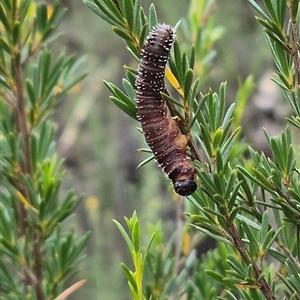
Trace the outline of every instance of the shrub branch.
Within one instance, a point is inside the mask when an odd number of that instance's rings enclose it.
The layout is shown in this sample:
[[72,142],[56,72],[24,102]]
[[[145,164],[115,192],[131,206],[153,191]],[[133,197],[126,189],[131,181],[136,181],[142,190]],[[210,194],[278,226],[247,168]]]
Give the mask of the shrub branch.
[[[252,258],[244,244],[239,234],[237,228],[233,225],[235,224],[229,224],[229,222],[227,222],[227,226],[232,238],[232,240],[231,240],[242,257],[248,266],[250,263],[253,267],[255,279],[258,280],[261,274],[261,271]],[[273,300],[276,298],[275,297],[271,289],[268,284],[264,278],[262,278],[258,283],[262,292],[268,300]]]
[[300,63],[298,49],[299,36],[298,25],[296,19],[296,17],[294,17],[293,10],[294,4],[296,7],[296,1],[299,1],[297,0],[293,0],[289,6],[290,10],[291,28],[291,34],[292,46],[291,44],[292,50],[292,55],[294,63],[295,70],[296,80],[298,87],[300,84]]

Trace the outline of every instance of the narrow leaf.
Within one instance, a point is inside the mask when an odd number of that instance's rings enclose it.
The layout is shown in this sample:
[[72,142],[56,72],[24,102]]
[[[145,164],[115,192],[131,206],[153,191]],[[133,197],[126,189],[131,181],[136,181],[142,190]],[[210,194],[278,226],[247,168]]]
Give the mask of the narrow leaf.
[[134,248],[129,236],[122,225],[117,220],[113,219],[113,221],[116,225],[124,239],[131,253],[132,251],[133,253]]
[[151,3],[149,9],[149,29],[152,30],[154,26],[158,23],[157,15],[155,7],[153,3]]
[[123,23],[119,21],[119,20],[115,18],[98,2],[99,6],[99,7],[94,3],[90,1],[85,1],[87,0],[83,1],[85,5],[100,17],[104,20],[110,24],[114,26],[123,26]]

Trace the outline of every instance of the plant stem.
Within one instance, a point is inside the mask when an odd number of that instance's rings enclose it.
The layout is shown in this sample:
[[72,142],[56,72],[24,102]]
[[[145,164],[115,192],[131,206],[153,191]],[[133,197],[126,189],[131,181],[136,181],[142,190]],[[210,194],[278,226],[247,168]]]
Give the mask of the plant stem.
[[[14,107],[15,114],[16,130],[18,134],[24,137],[24,153],[25,159],[21,161],[21,174],[28,174],[28,167],[26,156],[27,158],[29,148],[28,148],[26,136],[27,130],[26,116],[24,104],[24,98],[23,93],[22,70],[21,65],[17,63],[16,64],[14,59],[13,62],[15,63],[14,67],[15,83],[15,90],[16,104]],[[26,221],[26,211],[23,204],[20,200],[17,205],[18,211],[18,228],[20,236],[24,236],[27,226]],[[29,273],[26,264],[23,268],[23,273],[24,293],[27,294],[28,292],[28,286],[32,284],[32,279]],[[18,184],[17,189],[23,194],[26,199],[28,199],[28,191],[22,181],[23,180],[17,180]]]
[[[257,280],[260,275],[261,275],[261,271],[255,263],[250,255],[241,238],[234,224],[229,224],[229,222],[227,222],[227,226],[232,238],[232,242],[233,242],[236,248],[244,260],[247,264],[247,265],[252,264],[254,272],[255,279]],[[276,298],[275,297],[271,289],[268,284],[263,277],[258,283],[262,292],[268,300],[273,300]]]
[[34,251],[35,267],[36,285],[35,290],[36,288],[36,291],[37,299],[42,300],[44,299],[42,284],[43,275],[42,264],[42,257],[40,249],[40,244],[39,240],[36,240],[34,243]]
[[292,0],[290,5],[290,9],[291,17],[290,16],[291,22],[291,34],[292,46],[291,44],[292,49],[292,53],[294,64],[296,78],[297,86],[299,86],[300,84],[300,63],[298,51],[298,46],[299,38],[298,34],[299,34],[297,21],[296,19],[293,15],[292,9],[294,1],[298,1],[300,0]]
[[178,200],[176,208],[176,237],[175,256],[175,262],[174,271],[173,275],[177,276],[179,274],[180,266],[180,259],[182,246],[183,236],[183,217],[184,201],[183,197],[178,197]]
[[[28,138],[28,131],[27,127],[25,107],[24,102],[22,74],[22,68],[20,64],[16,63],[15,64],[14,68],[16,95],[15,115],[16,121],[16,129],[17,133],[24,137],[24,155],[25,159],[21,163],[21,170],[23,174],[31,174],[31,165],[27,159],[30,153],[30,146]],[[19,201],[18,208],[19,215],[18,222],[19,222],[18,226],[20,234],[24,235],[26,227],[25,221],[26,217],[26,212],[23,203]],[[28,192],[24,185],[20,183],[19,189],[26,199],[28,199]]]
[[291,261],[293,264],[297,269],[300,274],[300,267],[299,263],[292,254],[288,248],[284,245],[283,244],[281,241],[277,241],[277,243],[279,246]]
[[[17,133],[23,137],[23,149],[24,157],[21,162],[21,175],[32,175],[32,166],[31,153],[30,138],[31,134],[28,127],[26,111],[25,107],[24,90],[23,82],[24,80],[22,66],[17,59],[18,55],[16,55],[13,59],[15,82],[16,89],[15,90],[16,103],[15,107],[16,129]],[[40,243],[36,233],[33,233],[32,238],[34,242],[34,247],[33,251],[35,264],[35,281],[32,280],[28,273],[27,268],[23,268],[24,278],[24,292],[27,293],[27,285],[35,284],[36,296],[38,300],[44,300],[42,284],[43,275],[41,262],[42,258],[40,251]],[[18,205],[18,227],[21,236],[24,236],[28,226],[26,220],[26,211],[23,203],[19,200]],[[23,194],[26,199],[30,203],[29,191],[20,179],[20,183],[18,187],[19,191]]]

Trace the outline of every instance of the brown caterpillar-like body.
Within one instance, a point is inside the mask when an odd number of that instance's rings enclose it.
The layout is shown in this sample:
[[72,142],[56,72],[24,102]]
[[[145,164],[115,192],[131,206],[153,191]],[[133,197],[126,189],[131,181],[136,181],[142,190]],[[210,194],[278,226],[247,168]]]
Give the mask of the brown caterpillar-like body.
[[191,194],[196,190],[197,186],[194,179],[195,173],[194,168],[186,156],[187,137],[179,134],[176,122],[167,112],[164,100],[160,94],[165,88],[164,80],[165,68],[168,58],[169,52],[174,42],[174,33],[173,28],[165,24],[159,24],[149,33],[144,47],[141,53],[141,61],[138,68],[138,73],[136,81],[136,96],[138,112],[137,115],[142,127],[146,142],[153,152],[156,159],[165,172],[172,181],[176,192],[181,195],[186,196]]

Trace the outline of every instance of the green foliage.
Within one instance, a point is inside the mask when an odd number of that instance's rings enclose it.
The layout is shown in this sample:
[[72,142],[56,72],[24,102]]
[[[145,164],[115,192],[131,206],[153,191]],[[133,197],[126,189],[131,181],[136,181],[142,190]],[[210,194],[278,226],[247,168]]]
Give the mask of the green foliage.
[[55,299],[64,289],[65,282],[76,272],[76,265],[88,237],[87,234],[78,239],[72,230],[66,231],[61,229],[80,202],[83,197],[77,197],[72,189],[63,196],[61,192],[61,185],[64,173],[62,169],[63,161],[58,158],[53,140],[54,124],[50,120],[49,115],[65,93],[85,77],[81,72],[83,60],[78,60],[63,53],[55,59],[48,47],[49,42],[57,38],[56,30],[65,12],[56,1],[53,6],[28,0],[5,0],[0,3],[1,25],[0,53],[1,59],[0,75],[1,85],[1,102],[0,153],[1,193],[0,214],[1,224],[0,243],[1,263],[0,268],[1,286],[0,291],[1,299]]
[[[194,162],[198,178],[198,190],[187,199],[193,204],[193,211],[185,214],[196,233],[191,233],[191,228],[182,230],[179,241],[171,241],[165,248],[161,241],[148,253],[146,267],[143,260],[138,261],[134,257],[140,257],[139,228],[136,213],[127,223],[131,236],[117,223],[120,230],[133,256],[135,272],[130,271],[128,267],[123,266],[134,299],[187,299],[283,299],[299,299],[300,267],[299,263],[300,247],[299,213],[300,201],[300,174],[296,157],[295,139],[288,125],[279,137],[264,132],[272,153],[271,158],[249,147],[250,158],[246,161],[244,143],[238,134],[246,103],[254,87],[252,76],[241,84],[237,96],[237,104],[226,105],[226,83],[221,83],[218,94],[210,90],[205,95],[199,91],[203,79],[197,76],[208,73],[210,60],[214,55],[213,44],[220,35],[222,30],[215,25],[211,7],[216,2],[208,0],[194,0],[191,4],[189,19],[181,23],[186,37],[194,37],[188,42],[195,44],[187,49],[180,40],[181,24],[176,25],[178,39],[174,45],[166,72],[167,79],[178,93],[174,97],[168,92],[162,94],[167,104],[170,114],[177,118],[180,131],[189,138],[189,151]],[[295,131],[300,129],[300,83],[299,38],[300,10],[297,0],[275,1],[263,0],[263,6],[252,0],[248,0],[260,15],[256,20],[264,26],[266,40],[277,69],[273,79],[281,89],[294,114],[286,118]],[[113,31],[123,39],[133,57],[138,61],[146,35],[157,22],[155,7],[151,5],[147,16],[139,1],[94,0],[85,2],[96,14],[113,26]],[[136,71],[125,66],[124,92],[113,83],[105,82],[112,94],[111,100],[130,117],[136,119],[135,90]],[[189,244],[184,237],[208,236],[218,241],[218,247],[200,260],[196,259],[195,250],[197,243]],[[138,271],[144,270],[148,279],[141,290],[137,282]],[[193,13],[193,7],[201,8],[200,15],[210,21],[201,23]],[[152,156],[140,164],[151,161]]]
[[120,223],[118,221],[114,220],[123,237],[126,242],[131,254],[135,269],[135,272],[130,271],[128,267],[124,264],[121,265],[126,275],[131,292],[135,300],[144,299],[142,290],[143,274],[146,260],[150,246],[154,237],[154,233],[153,233],[144,256],[140,249],[140,227],[136,212],[134,212],[132,218],[129,219],[125,217],[126,224],[129,230],[130,237]]
[[[280,86],[288,102],[295,114],[296,115],[289,118],[287,118],[290,123],[299,128],[300,128],[300,122],[299,118],[300,110],[299,92],[300,78],[299,45],[299,9],[300,11],[299,1],[295,0],[281,1],[264,1],[265,11],[253,0],[248,0],[251,4],[259,13],[263,17],[255,17],[265,28],[265,37],[269,48],[277,68],[277,72],[272,80]],[[285,19],[288,15],[289,20],[287,25]]]

